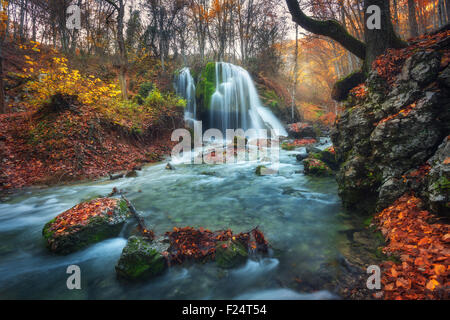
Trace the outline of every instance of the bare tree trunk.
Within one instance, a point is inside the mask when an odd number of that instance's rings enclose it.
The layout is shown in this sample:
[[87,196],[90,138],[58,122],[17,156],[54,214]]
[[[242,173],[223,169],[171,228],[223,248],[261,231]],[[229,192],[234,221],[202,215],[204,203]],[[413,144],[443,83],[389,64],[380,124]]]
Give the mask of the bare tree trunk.
[[[371,69],[372,62],[388,48],[400,48],[408,45],[398,38],[394,30],[391,19],[390,10],[390,0],[365,0],[364,7],[364,11],[367,15],[367,8],[372,5],[377,5],[381,10],[381,29],[368,29],[365,23],[365,34],[366,52],[364,69],[367,70]],[[366,15],[365,20],[369,19]]]
[[296,103],[295,98],[297,83],[298,63],[298,24],[296,24],[296,35],[295,44],[294,63],[293,83],[292,94],[291,114],[291,119],[294,120],[294,110]]
[[4,84],[3,77],[4,79],[3,70],[3,40],[4,39],[0,40],[0,112],[4,114],[5,113],[7,112],[6,107],[5,99],[4,94]]
[[418,26],[416,16],[416,11],[415,0],[408,0],[408,17],[409,25],[410,37],[417,37],[418,35]]
[[24,39],[24,34],[23,30],[24,26],[25,10],[26,0],[21,0],[20,5],[20,14],[19,31],[19,38],[22,42]]
[[393,4],[394,18],[394,28],[396,33],[398,34],[399,32],[399,23],[398,6],[398,0],[393,0]]
[[447,23],[449,23],[450,21],[450,0],[445,0],[445,7],[446,13]]
[[[4,87],[3,61],[4,60],[3,53],[4,41],[5,43],[6,36],[8,32],[8,25],[5,20],[5,24],[0,25],[0,113],[5,113],[7,112],[7,108],[5,100]],[[9,7],[7,3],[0,3],[0,12],[1,10],[4,14],[3,10],[4,11],[8,12]]]
[[119,79],[121,87],[122,96],[125,101],[127,98],[127,85],[126,81],[127,63],[127,57],[124,38],[123,32],[124,26],[124,17],[125,11],[124,0],[119,0],[119,4],[118,21],[117,20],[118,28],[117,27],[118,36],[117,34],[120,59],[120,70]]
[[437,13],[439,25],[438,26],[439,28],[446,24],[446,18],[445,5],[444,0],[439,0],[438,2],[437,9]]
[[111,0],[103,0],[105,1],[112,6],[113,6],[117,13],[117,42],[119,54],[119,84],[121,88],[122,97],[125,101],[127,98],[127,85],[126,81],[127,65],[127,55],[125,46],[125,42],[123,33],[124,27],[124,21],[125,9],[124,0],[119,0],[117,4]]

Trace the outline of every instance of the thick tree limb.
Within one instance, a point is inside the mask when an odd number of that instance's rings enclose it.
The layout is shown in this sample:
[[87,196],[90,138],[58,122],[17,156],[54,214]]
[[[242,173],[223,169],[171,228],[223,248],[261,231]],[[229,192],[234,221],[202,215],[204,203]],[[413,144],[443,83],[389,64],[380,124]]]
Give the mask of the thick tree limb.
[[310,32],[320,35],[326,36],[338,42],[346,49],[362,60],[364,60],[366,55],[366,44],[349,34],[345,28],[340,24],[337,21],[331,20],[322,21],[313,19],[305,15],[301,9],[297,0],[286,0],[287,5],[292,16],[293,21],[300,25],[301,27]]

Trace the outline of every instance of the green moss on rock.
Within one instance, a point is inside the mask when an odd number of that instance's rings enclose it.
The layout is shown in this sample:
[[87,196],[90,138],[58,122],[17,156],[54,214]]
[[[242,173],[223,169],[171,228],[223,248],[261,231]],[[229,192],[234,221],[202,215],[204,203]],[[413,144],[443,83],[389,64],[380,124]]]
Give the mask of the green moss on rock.
[[115,268],[118,276],[128,280],[135,280],[145,278],[149,278],[162,274],[167,267],[165,259],[162,253],[168,249],[169,245],[168,243],[166,244],[162,241],[157,241],[151,242],[141,237],[133,236],[128,239],[127,244],[123,250],[120,258]]
[[46,223],[43,229],[42,234],[45,240],[51,238],[54,233],[54,232],[49,229],[56,220],[56,218],[55,218]]
[[450,188],[450,180],[449,180],[444,176],[442,176],[437,182],[433,184],[433,188],[437,190],[443,191],[444,192],[449,190]]
[[209,62],[205,67],[202,72],[196,88],[196,96],[200,112],[204,109],[209,110],[212,96],[216,90],[215,85],[216,87],[216,68],[214,62]]
[[319,160],[323,162],[329,167],[334,170],[337,170],[339,167],[338,161],[336,159],[336,155],[328,149],[315,153],[311,153],[309,157]]
[[284,150],[291,151],[295,149],[296,147],[295,145],[291,144],[288,143],[288,142],[284,142],[281,144],[281,148]]
[[[65,255],[82,249],[90,245],[104,240],[109,238],[116,237],[121,231],[125,222],[131,214],[125,202],[125,207],[121,206],[119,201],[116,206],[110,210],[106,210],[102,212],[98,212],[96,216],[92,216],[88,220],[81,224],[66,226],[64,232],[55,232],[54,225],[57,221],[57,217],[46,223],[42,230],[42,234],[48,249],[55,253]],[[82,212],[74,211],[73,214],[83,214]],[[92,201],[98,201],[96,199]]]
[[222,268],[232,268],[244,263],[247,261],[248,253],[246,249],[243,244],[238,241],[220,241],[222,242],[217,242],[216,247],[216,251],[215,260],[218,266]]
[[325,176],[330,175],[332,174],[332,170],[322,161],[314,158],[308,158],[304,160],[303,161],[304,168],[304,172],[306,175]]

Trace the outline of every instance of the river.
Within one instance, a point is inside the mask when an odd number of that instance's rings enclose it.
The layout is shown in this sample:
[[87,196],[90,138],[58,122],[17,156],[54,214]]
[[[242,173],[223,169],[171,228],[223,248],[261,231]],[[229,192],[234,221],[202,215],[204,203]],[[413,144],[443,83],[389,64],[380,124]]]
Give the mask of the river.
[[[349,218],[342,208],[337,192],[337,185],[333,177],[317,178],[306,176],[301,172],[303,168],[294,156],[302,149],[291,151],[281,150],[279,174],[258,177],[255,173],[256,163],[217,165],[176,165],[174,170],[165,170],[165,162],[145,167],[135,178],[125,178],[113,181],[103,180],[75,185],[54,187],[23,192],[0,204],[0,298],[5,299],[333,299],[340,298],[331,290],[338,271],[336,262],[340,255],[340,249],[347,241],[343,231],[349,228]],[[214,263],[185,265],[172,267],[162,276],[136,284],[123,283],[116,278],[114,267],[126,242],[128,230],[124,230],[121,237],[106,240],[67,256],[55,256],[46,249],[41,235],[44,224],[60,213],[82,201],[97,195],[107,195],[115,187],[125,190],[126,194],[158,235],[175,227],[194,226],[213,230],[231,228],[235,233],[250,230],[257,226],[263,231],[272,248],[270,256],[257,260],[250,260],[243,266],[230,270],[218,269]],[[73,264],[80,266],[82,290],[67,290],[66,267]]]

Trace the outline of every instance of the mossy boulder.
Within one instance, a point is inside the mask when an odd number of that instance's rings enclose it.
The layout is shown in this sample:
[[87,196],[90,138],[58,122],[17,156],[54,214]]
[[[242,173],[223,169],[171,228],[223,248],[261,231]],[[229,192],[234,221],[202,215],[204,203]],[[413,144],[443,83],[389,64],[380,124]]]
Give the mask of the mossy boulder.
[[305,147],[306,151],[308,154],[315,153],[320,153],[321,151],[320,149],[311,145],[309,145]]
[[307,175],[323,176],[327,176],[332,174],[332,170],[322,161],[314,158],[308,158],[304,160],[303,161],[304,169],[304,173]]
[[289,151],[295,150],[294,149],[297,147],[293,144],[288,142],[283,142],[281,145],[281,149]]
[[287,129],[289,137],[291,137],[295,139],[312,138],[316,138],[317,134],[316,130],[314,126],[308,123],[303,122],[300,122],[296,123],[288,124]]
[[261,166],[257,166],[255,170],[255,174],[259,176],[263,175],[262,174],[262,170],[264,169],[267,169],[267,167],[265,166],[259,165]]
[[339,101],[344,101],[348,96],[351,89],[364,82],[367,76],[363,71],[358,71],[352,73],[336,82],[333,87],[331,95],[334,100]]
[[307,158],[308,158],[308,154],[306,153],[300,153],[296,155],[296,156],[297,161],[302,161]]
[[197,104],[200,112],[204,112],[205,110],[209,110],[211,101],[211,98],[215,91],[216,81],[216,67],[214,62],[211,62],[206,65],[201,74],[196,87],[196,92]]
[[312,153],[308,156],[322,161],[329,167],[333,170],[335,170],[339,169],[339,164],[337,160],[336,159],[336,155],[332,148],[328,148],[326,149],[318,152]]
[[111,198],[97,198],[90,201],[83,202],[62,213],[47,223],[44,227],[42,233],[46,243],[47,248],[51,251],[58,254],[69,254],[85,247],[91,244],[96,243],[109,238],[118,236],[126,221],[131,215],[125,201]]
[[164,237],[157,240],[151,241],[139,236],[131,236],[123,250],[120,258],[115,268],[118,277],[128,280],[135,280],[154,277],[163,273],[167,266],[163,253],[167,251],[170,246],[168,238]]
[[219,267],[229,269],[227,268],[232,268],[244,263],[247,261],[248,256],[248,252],[244,245],[238,241],[232,241],[223,241],[217,242],[216,247],[215,261]]
[[128,178],[137,177],[138,175],[136,171],[137,170],[130,170],[132,171],[128,171],[125,176],[126,177]]

